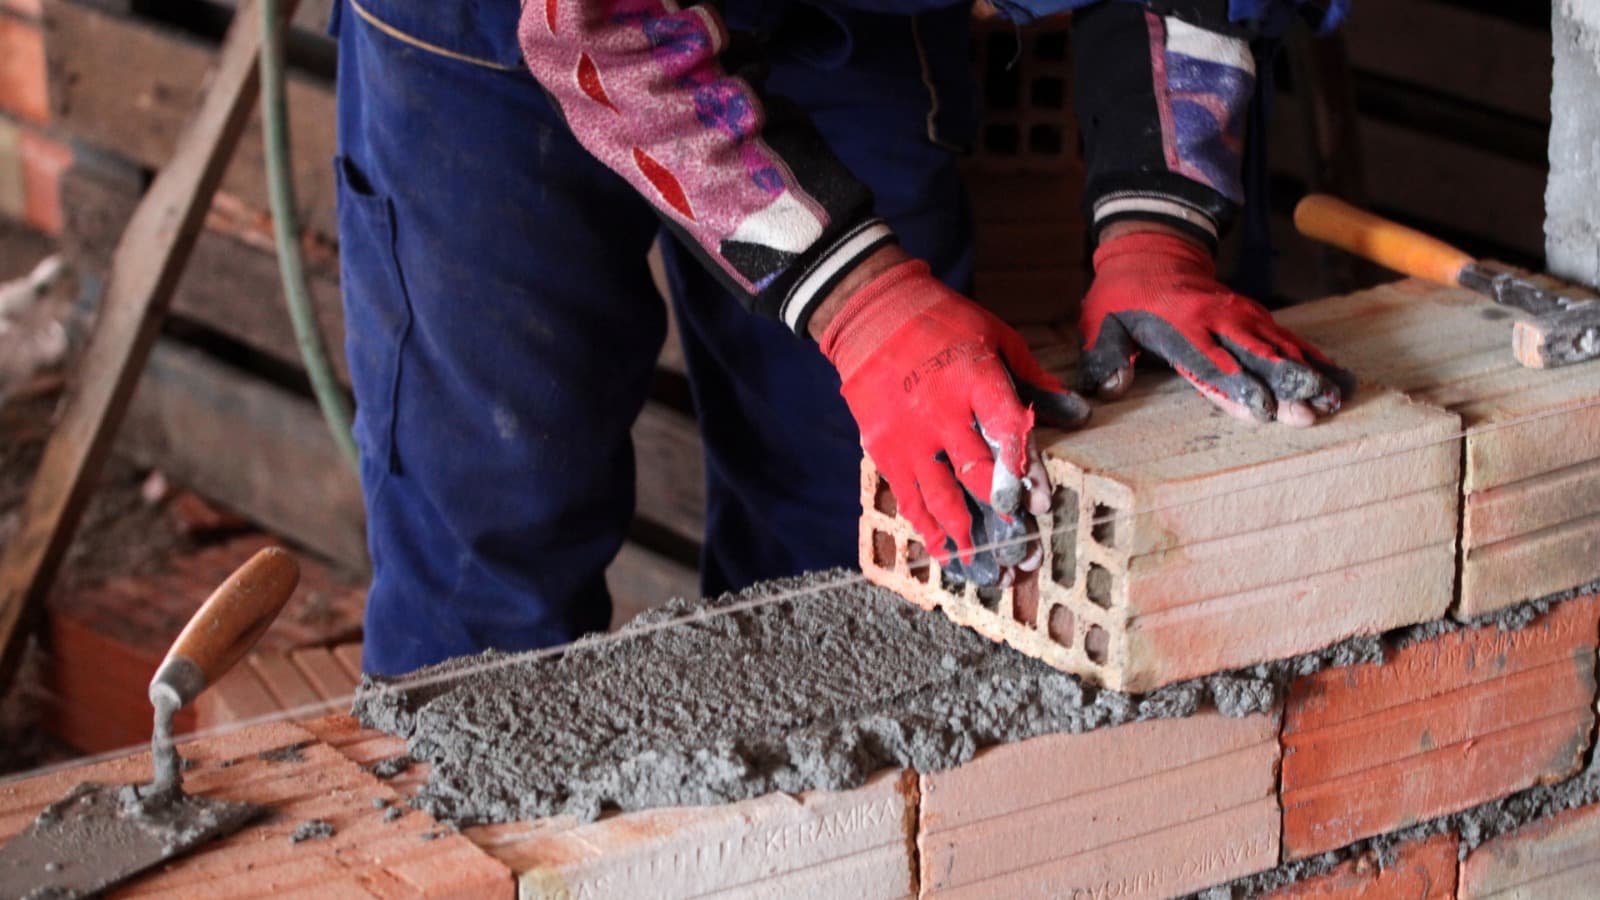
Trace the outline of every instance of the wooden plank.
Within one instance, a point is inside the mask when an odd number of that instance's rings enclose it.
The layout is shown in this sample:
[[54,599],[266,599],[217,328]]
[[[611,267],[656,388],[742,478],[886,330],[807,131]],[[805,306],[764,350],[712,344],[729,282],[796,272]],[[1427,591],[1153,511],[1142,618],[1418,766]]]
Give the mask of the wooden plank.
[[358,571],[367,569],[363,500],[358,479],[340,454],[315,404],[165,338],[158,346],[130,407],[128,424],[120,447],[137,461],[162,468],[170,478],[216,500],[273,531]]
[[[27,612],[41,605],[122,419],[173,292],[203,222],[203,216],[244,125],[248,101],[257,85],[260,32],[255,16],[247,16],[230,33],[199,109],[181,130],[173,154],[142,201],[116,251],[94,330],[60,420],[44,452],[21,516],[21,526],[0,559],[0,683],[9,681]],[[285,0],[285,14],[291,14],[298,0]]]
[[[217,48],[171,29],[93,9],[73,0],[48,0],[45,7],[52,107],[57,123],[76,138],[121,154],[152,168],[162,166],[173,153],[175,135],[197,108],[206,73],[216,58]],[[335,154],[335,103],[331,84],[291,71],[286,89],[292,116],[292,168],[302,225],[308,230],[327,235],[337,234],[334,183],[331,162]],[[259,210],[268,208],[262,142],[253,91],[249,99],[251,117],[236,154],[220,186]]]
[[[208,228],[201,233],[184,276],[179,282],[172,303],[173,312],[261,352],[289,366],[301,369],[301,358],[283,298],[276,259],[271,252]],[[116,171],[98,160],[80,160],[63,179],[64,204],[68,214],[67,239],[77,261],[91,272],[103,272],[111,248],[138,199],[140,187],[135,173]],[[337,272],[309,266],[308,281],[317,317],[338,378],[348,386],[349,376],[344,347],[344,319]]]
[[1551,86],[1551,36],[1548,30],[1522,27],[1496,16],[1479,12],[1442,0],[1409,0],[1405,2],[1356,4],[1343,30],[1352,64],[1361,70],[1476,102],[1511,114],[1543,122],[1549,122]]
[[653,402],[646,405],[632,431],[639,471],[636,490],[638,516],[667,529],[697,545],[703,538],[705,486],[703,460],[698,431],[692,419],[663,405]]
[[675,597],[696,598],[700,596],[698,572],[691,568],[634,543],[625,544],[606,572],[606,578],[613,602],[612,628],[618,627],[645,611],[656,607]]

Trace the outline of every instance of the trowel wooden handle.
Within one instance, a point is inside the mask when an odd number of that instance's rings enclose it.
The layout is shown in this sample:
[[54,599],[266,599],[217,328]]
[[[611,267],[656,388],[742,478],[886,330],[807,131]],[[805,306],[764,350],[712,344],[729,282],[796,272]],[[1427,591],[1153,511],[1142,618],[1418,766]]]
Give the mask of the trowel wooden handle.
[[1302,234],[1363,257],[1400,273],[1455,287],[1463,270],[1475,261],[1471,256],[1433,237],[1365,211],[1330,195],[1310,194],[1300,201],[1294,212],[1294,223]]
[[209,597],[178,636],[151,684],[152,695],[160,685],[170,686],[177,693],[180,706],[225,674],[255,643],[270,626],[298,585],[299,567],[293,556],[281,548],[269,547],[262,549],[227,578]]

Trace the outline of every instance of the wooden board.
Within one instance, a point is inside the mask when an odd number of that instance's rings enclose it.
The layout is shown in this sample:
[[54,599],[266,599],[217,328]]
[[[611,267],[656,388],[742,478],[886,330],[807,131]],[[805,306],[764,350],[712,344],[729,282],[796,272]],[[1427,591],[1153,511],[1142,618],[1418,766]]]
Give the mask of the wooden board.
[[[173,298],[172,312],[260,352],[291,368],[302,369],[301,357],[282,294],[278,265],[272,251],[209,228],[200,235],[190,261]],[[63,203],[68,215],[67,242],[78,265],[90,272],[103,274],[111,250],[140,195],[139,173],[98,159],[79,160],[63,179]],[[308,284],[331,364],[342,383],[349,384],[342,303],[336,268],[308,266]]]
[[366,569],[365,515],[359,481],[337,449],[316,404],[265,381],[257,379],[165,338],[157,347],[129,409],[128,421],[120,446],[133,460],[162,469],[170,478],[228,506],[269,529],[354,569]]
[[1520,316],[1473,293],[1408,282],[1320,302],[1309,315],[1327,331],[1326,347],[1364,375],[1458,414],[1469,432],[1464,447],[1461,598],[1456,613],[1466,618],[1600,579],[1600,362],[1548,370],[1525,369],[1515,362],[1510,348],[1511,323]]
[[[1056,666],[1115,688],[1142,691],[1181,679],[1306,652],[1341,640],[1439,617],[1450,607],[1454,577],[1460,453],[1457,416],[1374,386],[1363,390],[1334,418],[1307,430],[1239,423],[1216,410],[1176,376],[1143,373],[1129,397],[1097,407],[1091,425],[1078,433],[1040,438],[1057,496],[1056,510],[1041,522],[1041,531],[1052,535],[1040,576],[992,593],[945,591],[936,562],[928,565],[916,534],[885,500],[870,460],[864,468],[861,562],[869,577],[926,607],[939,607],[951,618]],[[1315,342],[1329,342],[1349,324],[1317,314],[1315,302],[1280,316]]]
[[[134,880],[112,895],[118,897],[346,896],[513,897],[511,871],[467,840],[421,812],[411,811],[391,822],[374,800],[397,806],[404,800],[394,787],[372,776],[351,759],[295,724],[277,723],[179,745],[182,753],[197,764],[184,774],[186,788],[213,798],[267,805],[274,813],[236,834],[206,846],[175,863]],[[148,779],[151,771],[148,752],[90,766],[76,767],[0,786],[0,841],[25,827],[44,805],[59,798],[73,785],[86,779],[119,784]],[[293,843],[288,838],[303,822],[324,819],[335,828],[330,838]],[[303,761],[273,762],[260,758],[260,753],[297,745]]]
[[[206,72],[215,61],[216,47],[169,28],[100,11],[73,0],[47,0],[45,14],[52,108],[57,125],[74,137],[154,168],[163,165],[173,152],[175,135],[197,107]],[[330,235],[337,233],[333,171],[336,114],[332,84],[291,71],[286,93],[291,111],[292,169],[302,225],[309,231]],[[259,118],[253,115],[220,188],[258,209],[268,208]]]

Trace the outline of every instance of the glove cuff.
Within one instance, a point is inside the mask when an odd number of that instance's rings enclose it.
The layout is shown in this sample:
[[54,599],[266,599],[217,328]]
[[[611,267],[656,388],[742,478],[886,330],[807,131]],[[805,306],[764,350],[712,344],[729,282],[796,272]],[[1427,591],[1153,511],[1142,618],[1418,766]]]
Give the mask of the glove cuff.
[[1156,232],[1132,232],[1102,243],[1096,249],[1093,256],[1094,269],[1098,277],[1125,266],[1135,266],[1147,273],[1163,272],[1200,275],[1212,279],[1216,277],[1215,261],[1207,250],[1191,241],[1173,235]]
[[937,303],[948,289],[931,276],[929,265],[925,261],[913,259],[898,264],[882,272],[854,293],[826,327],[818,342],[821,351],[837,369],[842,379],[847,380],[878,347],[915,316]]

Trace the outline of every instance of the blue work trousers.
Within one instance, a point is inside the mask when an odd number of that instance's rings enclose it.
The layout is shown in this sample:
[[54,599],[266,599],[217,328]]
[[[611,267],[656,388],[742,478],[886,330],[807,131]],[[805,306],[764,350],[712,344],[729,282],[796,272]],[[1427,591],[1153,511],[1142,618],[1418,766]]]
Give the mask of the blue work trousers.
[[[578,144],[506,40],[505,22],[476,23],[459,11],[431,23],[417,3],[398,25],[379,4],[344,1],[334,16],[339,46],[339,215],[348,357],[357,400],[356,428],[374,574],[366,612],[364,666],[372,673],[393,674],[487,648],[516,651],[562,643],[608,625],[611,605],[603,574],[625,538],[634,510],[635,460],[629,432],[646,399],[666,330],[665,309],[647,269],[646,252],[662,230],[650,206]],[[860,442],[832,369],[812,343],[748,312],[667,236],[664,258],[704,443],[707,517],[701,571],[707,594],[855,560]],[[869,187],[908,251],[929,260],[946,282],[965,289],[972,273],[970,229],[952,152],[930,133],[933,94],[910,18],[884,17],[866,21],[886,33],[833,55],[825,72],[797,56],[774,58],[769,85],[804,106],[838,155]],[[940,26],[940,40],[965,40],[965,10]],[[970,101],[968,85],[949,84],[946,110]]]

